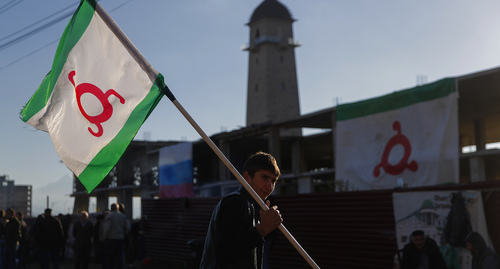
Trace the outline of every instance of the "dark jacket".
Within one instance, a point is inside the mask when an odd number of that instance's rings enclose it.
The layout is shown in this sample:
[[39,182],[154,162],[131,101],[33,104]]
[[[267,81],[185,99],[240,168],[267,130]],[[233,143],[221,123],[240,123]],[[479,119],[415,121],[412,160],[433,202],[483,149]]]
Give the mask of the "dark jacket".
[[77,221],[73,226],[73,230],[72,233],[75,240],[74,246],[76,250],[89,249],[90,249],[91,245],[91,239],[93,235],[93,223],[87,220],[84,226],[81,221]]
[[446,263],[441,253],[439,248],[434,240],[430,238],[426,238],[426,241],[422,252],[419,251],[412,242],[405,245],[402,252],[403,257],[401,263],[401,269],[413,269],[418,267],[420,260],[420,254],[423,253],[428,257],[429,269],[447,269]]
[[500,269],[500,257],[492,249],[488,248],[484,240],[480,234],[475,231],[467,236],[466,241],[473,245],[476,251],[472,253],[473,257],[472,264],[472,269]]
[[64,243],[63,236],[63,229],[60,220],[50,215],[46,215],[46,216],[38,218],[36,223],[35,230],[36,234],[37,234],[36,238],[38,239],[37,246],[44,250],[50,250],[56,248],[62,247]]
[[255,227],[260,218],[259,213],[260,208],[246,190],[242,186],[239,189],[223,198],[214,209],[207,234],[200,269],[206,269],[219,268],[223,269],[230,268],[258,269],[262,268],[262,253],[264,240],[260,235]]
[[5,246],[16,246],[18,243],[21,237],[21,224],[19,220],[15,217],[9,218],[7,223],[5,223],[4,230],[4,238]]
[[467,210],[465,204],[465,200],[459,191],[455,193],[452,193],[452,198],[451,200],[452,206],[447,217],[446,225],[443,232],[443,236],[446,240],[447,243],[453,247],[465,247],[465,239],[471,229],[470,221],[469,220],[470,218]]

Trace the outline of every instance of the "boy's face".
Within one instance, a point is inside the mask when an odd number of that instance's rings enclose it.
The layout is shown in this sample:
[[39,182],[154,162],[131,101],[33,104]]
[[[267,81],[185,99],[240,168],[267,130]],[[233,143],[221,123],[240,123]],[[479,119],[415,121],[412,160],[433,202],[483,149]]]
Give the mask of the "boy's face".
[[422,249],[424,248],[425,244],[425,237],[422,235],[415,235],[412,240],[417,249],[421,250]]
[[263,201],[274,191],[275,185],[278,179],[273,172],[266,170],[260,170],[255,173],[253,178],[249,175],[247,171],[244,172],[244,178]]

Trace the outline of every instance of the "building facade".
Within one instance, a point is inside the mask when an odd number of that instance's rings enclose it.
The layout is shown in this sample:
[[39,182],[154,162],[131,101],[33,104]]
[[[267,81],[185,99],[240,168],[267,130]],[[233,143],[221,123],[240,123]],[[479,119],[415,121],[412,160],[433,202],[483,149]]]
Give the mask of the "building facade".
[[9,180],[8,175],[2,175],[0,178],[0,208],[5,210],[9,208],[13,208],[17,212],[22,212],[26,216],[31,216],[32,212],[32,185],[15,185],[14,180]]

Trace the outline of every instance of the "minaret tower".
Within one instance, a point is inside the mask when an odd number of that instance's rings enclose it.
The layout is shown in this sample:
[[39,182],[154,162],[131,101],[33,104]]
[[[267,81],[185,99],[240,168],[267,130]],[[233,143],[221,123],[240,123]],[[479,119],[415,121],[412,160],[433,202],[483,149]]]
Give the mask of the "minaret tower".
[[[292,23],[295,21],[286,7],[276,0],[264,0],[254,11],[248,24],[250,28],[250,36],[248,49],[249,53],[248,86],[247,91],[247,126],[269,122],[274,123],[298,117],[300,116],[299,98],[294,49],[299,45],[294,41]],[[301,135],[301,129],[282,130],[280,135]]]

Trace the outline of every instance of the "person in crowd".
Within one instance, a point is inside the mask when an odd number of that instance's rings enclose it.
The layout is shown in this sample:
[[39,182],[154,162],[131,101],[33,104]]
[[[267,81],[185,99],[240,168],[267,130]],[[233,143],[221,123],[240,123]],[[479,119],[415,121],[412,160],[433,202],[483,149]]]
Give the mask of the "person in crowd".
[[38,240],[37,245],[39,248],[39,258],[42,269],[48,269],[51,261],[54,269],[60,269],[60,251],[64,243],[63,239],[64,237],[62,225],[60,220],[52,216],[52,211],[50,208],[46,208],[43,216],[38,218],[35,227],[36,237]]
[[103,250],[101,254],[102,258],[101,264],[102,264],[104,268],[104,259],[105,249],[106,233],[104,223],[104,221],[109,213],[111,212],[109,211],[111,210],[107,209],[102,213],[103,219],[103,220],[99,228],[98,234],[99,232],[99,237],[98,242],[102,249]]
[[89,221],[89,215],[87,211],[82,211],[80,215],[80,221],[75,222],[73,226],[72,234],[75,240],[74,243],[75,269],[85,269],[89,268],[90,257],[91,243],[91,239],[93,235],[93,223]]
[[477,232],[471,232],[465,239],[467,248],[471,253],[473,257],[472,264],[472,269],[500,269],[500,258],[498,254],[486,245],[485,241],[481,235]]
[[103,247],[104,242],[101,238],[100,233],[101,228],[104,221],[104,213],[103,213],[96,215],[96,224],[94,227],[93,237],[93,241],[95,246],[95,259],[96,263],[101,264],[103,263],[103,255],[104,245]]
[[119,211],[119,204],[115,203],[111,205],[111,212],[108,213],[105,219],[104,224],[105,241],[104,268],[106,269],[110,268],[125,269],[125,239],[129,232],[131,228],[130,223],[128,220],[127,216]]
[[67,247],[66,245],[69,233],[68,233],[71,222],[72,217],[68,214],[64,215],[60,213],[59,215],[58,213],[58,218],[60,221],[62,225],[63,229],[63,242],[64,242],[61,248],[61,254],[60,259],[61,261],[65,260],[66,257]]
[[26,245],[27,243],[27,234],[28,228],[27,224],[24,219],[24,215],[23,212],[19,211],[15,213],[17,218],[20,222],[21,228],[21,237],[19,241],[19,245],[17,250],[17,254],[16,256],[18,260],[18,268],[24,268],[25,266],[25,260],[27,249]]
[[[259,210],[260,206],[247,191],[244,187],[240,188],[224,197],[214,209],[206,237],[200,269],[223,268],[243,268],[262,269],[263,248],[266,236],[277,228],[283,221],[276,205],[266,210]],[[273,191],[280,173],[276,160],[272,155],[262,152],[257,152],[246,161],[243,168],[243,177],[250,186],[264,202]],[[269,206],[269,200],[265,203]]]
[[4,226],[4,236],[5,252],[4,256],[5,260],[4,264],[4,268],[9,269],[16,269],[16,253],[18,244],[21,237],[21,224],[15,215],[15,210],[9,207],[6,211]]
[[411,233],[411,242],[405,245],[402,251],[401,269],[447,269],[446,263],[435,240],[426,237],[424,232],[421,230],[417,230]]
[[125,208],[125,207],[124,203],[119,203],[119,212],[123,213],[123,214],[127,215]]
[[0,269],[3,269],[3,265],[5,261],[4,255],[5,257],[5,253],[4,236],[3,238],[4,230],[5,212],[4,210],[0,208]]

